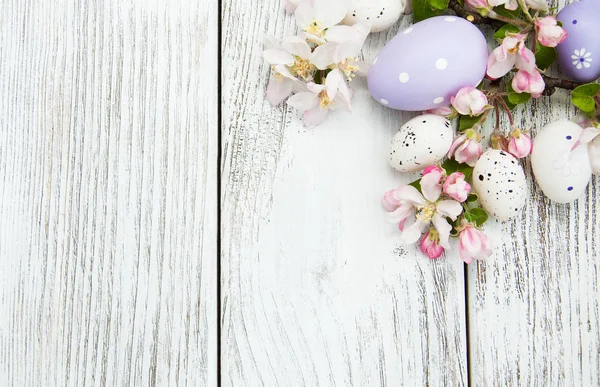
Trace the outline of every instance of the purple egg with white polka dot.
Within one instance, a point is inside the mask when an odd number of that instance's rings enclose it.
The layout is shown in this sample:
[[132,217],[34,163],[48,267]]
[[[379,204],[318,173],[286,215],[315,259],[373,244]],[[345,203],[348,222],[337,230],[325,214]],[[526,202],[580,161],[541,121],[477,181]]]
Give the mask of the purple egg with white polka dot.
[[478,28],[464,19],[452,16],[440,16],[424,20],[402,31],[387,44],[375,59],[368,73],[368,86],[373,97],[380,103],[390,108],[407,111],[421,111],[448,105],[452,97],[464,86],[477,86],[485,76],[488,53],[487,41]]
[[585,0],[566,5],[557,16],[557,19],[562,22],[564,28],[568,34],[567,38],[557,46],[558,59],[561,69],[566,75],[574,80],[581,82],[587,82],[592,81],[600,77],[600,23],[597,22],[600,17],[600,1],[594,0]]

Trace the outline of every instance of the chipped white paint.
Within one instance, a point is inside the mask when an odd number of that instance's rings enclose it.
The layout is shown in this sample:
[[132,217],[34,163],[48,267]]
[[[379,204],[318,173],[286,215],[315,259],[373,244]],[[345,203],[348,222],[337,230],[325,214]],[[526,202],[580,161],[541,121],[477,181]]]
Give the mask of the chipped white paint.
[[[223,28],[225,32],[223,81],[222,273],[223,316],[222,347],[222,379],[225,386],[344,385],[351,386],[446,385],[459,386],[467,384],[463,265],[455,257],[431,263],[415,252],[415,248],[400,246],[395,225],[389,224],[379,202],[383,192],[410,180],[408,176],[393,173],[386,160],[392,136],[411,115],[399,113],[381,106],[369,96],[365,79],[358,81],[353,113],[338,112],[324,124],[310,131],[303,127],[298,113],[285,107],[271,107],[263,97],[269,70],[261,58],[261,38],[265,32],[281,37],[294,33],[294,20],[283,13],[278,0],[236,0],[225,2]],[[364,54],[369,61],[398,30],[399,24],[392,31],[369,37]]]
[[0,386],[82,386],[215,385],[217,378],[216,295],[217,159],[217,0],[60,1],[56,0],[32,1],[4,0],[0,4]]

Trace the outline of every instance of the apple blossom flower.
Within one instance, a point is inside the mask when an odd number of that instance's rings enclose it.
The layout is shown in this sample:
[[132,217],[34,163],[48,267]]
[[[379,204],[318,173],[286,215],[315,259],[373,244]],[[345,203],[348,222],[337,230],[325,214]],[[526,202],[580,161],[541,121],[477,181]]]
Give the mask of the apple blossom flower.
[[519,70],[515,75],[512,80],[511,84],[513,89],[516,93],[520,93],[525,92],[531,94],[533,98],[537,98],[541,95],[545,88],[545,83],[541,75],[537,69],[535,69],[531,72],[524,70]]
[[266,62],[273,66],[284,65],[288,68],[291,74],[307,82],[313,79],[313,76],[317,68],[313,63],[315,55],[305,39],[297,36],[293,36],[284,40],[278,47],[271,47],[263,51],[263,56]]
[[303,2],[307,2],[312,3],[312,0],[282,0],[281,2],[282,4],[285,8],[288,13],[294,13],[299,4]]
[[544,0],[525,0],[526,5],[530,7],[530,8],[538,11],[542,11],[546,12],[549,10],[548,3]]
[[300,2],[297,7],[294,13],[298,27],[302,30],[307,39],[311,42],[318,44],[325,44],[324,36],[327,29],[340,23],[345,18],[347,11],[347,6],[343,0],[313,0],[313,2]]
[[287,67],[283,65],[272,66],[272,70],[270,80],[266,92],[267,100],[273,105],[277,105],[287,98],[293,92],[298,92],[307,90],[305,84],[292,75]]
[[512,10],[516,10],[518,7],[518,1],[516,0],[488,0],[489,4],[493,7],[504,5],[505,9]]
[[517,158],[523,158],[527,156],[531,153],[533,144],[532,139],[528,135],[524,134],[521,130],[517,128],[513,128],[509,134],[509,140],[507,148],[508,152]]
[[492,9],[492,6],[489,4],[487,0],[465,0],[464,3],[470,8],[476,11],[483,16],[487,16]]
[[497,79],[508,73],[515,65],[517,69],[528,71],[530,74],[536,69],[534,53],[529,49],[525,45],[526,34],[520,34],[514,35],[508,34],[503,40],[501,45],[492,51],[488,58],[487,69],[487,76],[492,79]]
[[489,106],[487,98],[484,93],[472,86],[468,86],[460,89],[455,96],[451,97],[451,103],[458,113],[465,115],[476,116],[480,114]]
[[422,193],[410,185],[400,187],[386,193],[383,200],[384,206],[390,213],[390,219],[398,223],[401,234],[400,240],[404,243],[409,244],[415,243],[432,223],[439,235],[439,245],[449,250],[449,237],[452,227],[445,218],[449,218],[454,221],[463,211],[462,205],[454,200],[440,200],[441,186],[438,179],[439,172],[432,170],[429,176],[423,176],[420,184]]
[[440,240],[439,235],[435,228],[430,228],[421,240],[420,244],[420,248],[423,253],[427,255],[431,259],[436,259],[440,257],[444,251],[444,248],[440,244]]
[[471,185],[465,181],[465,175],[460,172],[454,172],[446,178],[443,187],[443,192],[454,199],[461,203],[465,201],[471,191]]
[[458,246],[460,258],[466,263],[469,264],[474,260],[472,259],[481,260],[487,258],[492,254],[492,245],[490,240],[484,233],[473,226],[474,225],[467,224],[462,230],[459,235],[459,242]]
[[555,17],[551,16],[547,16],[540,19],[535,20],[535,26],[538,42],[544,46],[551,47],[555,47],[559,44],[563,42],[567,37],[567,32],[562,27],[558,25]]
[[452,106],[448,105],[449,106],[444,106],[432,109],[426,111],[427,114],[433,114],[442,116],[448,118],[455,116],[456,112],[453,108]]
[[481,142],[481,135],[473,129],[468,129],[454,140],[448,153],[449,157],[454,157],[454,159],[460,163],[465,163],[473,167],[483,152],[483,148]]
[[335,110],[341,107],[350,110],[350,100],[352,96],[350,90],[347,101],[341,93],[336,93],[334,97],[329,94],[327,85],[322,85],[311,82],[306,85],[308,91],[297,93],[288,99],[288,105],[304,112],[304,121],[307,126],[312,127],[321,123],[326,117],[330,110]]

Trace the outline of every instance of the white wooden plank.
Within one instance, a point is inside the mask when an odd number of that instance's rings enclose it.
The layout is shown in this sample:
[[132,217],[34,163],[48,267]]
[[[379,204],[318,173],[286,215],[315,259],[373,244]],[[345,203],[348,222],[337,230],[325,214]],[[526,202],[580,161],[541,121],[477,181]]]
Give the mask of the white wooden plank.
[[[470,267],[468,273],[470,353],[470,376],[474,386],[498,385],[503,386],[528,385],[553,386],[596,386],[600,384],[598,373],[600,366],[600,290],[599,286],[600,246],[598,239],[600,201],[598,179],[594,178],[585,195],[575,203],[565,205],[550,202],[533,182],[530,186],[532,194],[522,215],[513,221],[491,227],[497,246],[496,254],[488,261]],[[538,129],[555,120],[572,117],[575,112],[567,103],[568,93],[560,92],[549,98],[542,97],[530,108],[515,116],[522,127]],[[528,161],[525,166],[528,177],[531,178],[531,168]]]
[[[264,96],[270,68],[262,62],[262,35],[271,34],[282,37],[295,32],[293,18],[284,16],[278,0],[231,0],[223,3],[224,52],[223,84],[222,271],[222,382],[226,386],[353,385],[467,385],[463,266],[456,255],[431,263],[413,248],[400,246],[396,228],[388,223],[379,201],[384,191],[409,181],[409,177],[393,173],[386,161],[387,150],[393,134],[408,117],[381,107],[369,97],[364,80],[358,83],[353,114],[338,112],[323,125],[311,131],[303,129],[297,113],[290,109],[270,107]],[[370,61],[396,31],[372,36],[366,44],[365,55]]]
[[218,14],[217,0],[54,1],[0,1],[0,386],[53,385],[214,385],[217,380],[216,236],[217,232],[217,94]]

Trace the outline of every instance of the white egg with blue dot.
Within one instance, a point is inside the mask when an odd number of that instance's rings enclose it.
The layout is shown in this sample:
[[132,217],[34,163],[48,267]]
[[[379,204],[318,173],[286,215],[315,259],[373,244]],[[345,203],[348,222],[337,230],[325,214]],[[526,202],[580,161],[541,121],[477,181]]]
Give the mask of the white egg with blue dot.
[[449,120],[439,115],[427,114],[415,117],[403,125],[394,137],[390,146],[389,163],[393,168],[401,172],[413,172],[421,170],[428,166],[433,165],[445,157],[451,146],[453,139],[453,129]]
[[348,0],[348,10],[347,15],[343,22],[348,25],[353,25],[360,22],[371,23],[371,32],[379,32],[387,29],[397,22],[399,18],[402,14],[405,7],[403,1],[399,0]]
[[547,197],[553,201],[560,203],[566,203],[574,201],[583,194],[591,178],[592,174],[588,152],[588,145],[584,144],[574,147],[577,143],[583,129],[577,124],[567,120],[561,120],[547,125],[534,138],[531,159],[532,168],[536,182]]
[[523,169],[516,158],[507,152],[490,148],[479,158],[474,167],[472,179],[473,183],[473,188],[479,197],[480,205],[491,215],[502,221],[505,221],[520,215],[521,211],[526,204],[527,192],[527,183]]

